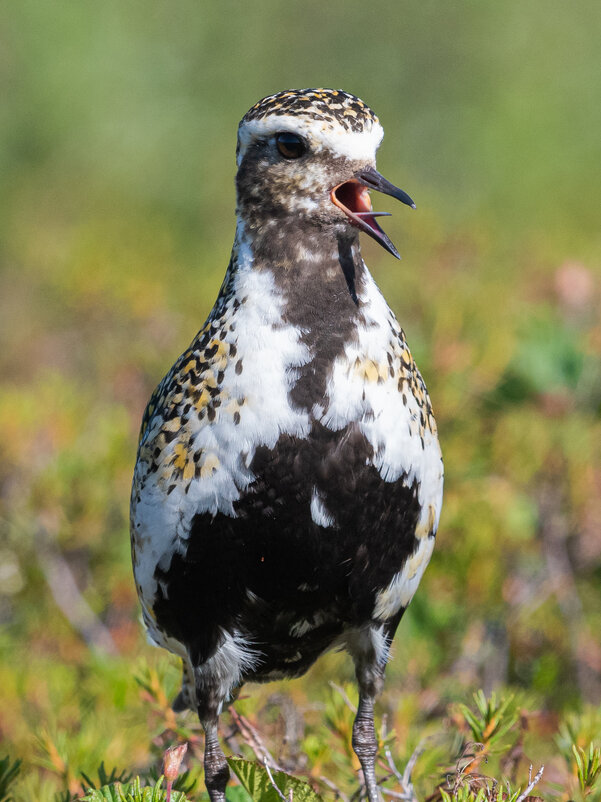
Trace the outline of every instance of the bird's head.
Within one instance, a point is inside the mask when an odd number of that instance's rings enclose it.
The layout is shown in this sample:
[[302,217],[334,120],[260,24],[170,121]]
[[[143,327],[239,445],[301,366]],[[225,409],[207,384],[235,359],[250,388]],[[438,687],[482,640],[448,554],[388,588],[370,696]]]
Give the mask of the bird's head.
[[373,211],[369,191],[375,190],[391,196],[415,208],[410,197],[379,174],[375,167],[375,154],[383,136],[383,129],[373,111],[357,97],[339,90],[325,89],[286,90],[264,98],[252,107],[240,122],[237,149],[238,174],[237,179],[238,212],[251,229],[282,228],[287,220],[301,221],[311,227],[330,229],[337,236],[352,234],[354,228],[366,232],[397,258],[398,252],[375,218],[384,214]]

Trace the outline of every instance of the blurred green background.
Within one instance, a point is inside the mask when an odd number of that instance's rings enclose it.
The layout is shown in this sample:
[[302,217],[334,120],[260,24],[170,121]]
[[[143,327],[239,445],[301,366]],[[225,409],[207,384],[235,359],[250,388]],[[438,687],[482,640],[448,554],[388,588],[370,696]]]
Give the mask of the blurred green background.
[[[5,0],[0,6],[0,368],[0,736],[29,766],[22,798],[45,800],[101,759],[129,768],[148,766],[160,720],[150,717],[133,675],[151,671],[172,694],[177,686],[177,663],[144,643],[130,570],[127,502],[140,416],[154,386],[204,321],[218,291],[233,239],[236,125],[256,100],[282,88],[324,86],[351,90],[376,110],[387,132],[377,162],[382,173],[415,197],[417,213],[399,207],[385,226],[405,258],[399,264],[370,242],[363,242],[367,261],[404,328],[431,393],[446,458],[446,492],[437,551],[398,635],[383,705],[408,745],[413,722],[443,715],[447,703],[480,686],[522,688],[542,711],[558,711],[601,702],[601,291],[601,77],[599,0],[518,2],[342,1],[292,3],[179,0],[156,2]],[[280,687],[310,719],[329,679],[351,679],[350,664],[333,654],[304,680]],[[273,687],[252,690],[253,699],[267,700]]]

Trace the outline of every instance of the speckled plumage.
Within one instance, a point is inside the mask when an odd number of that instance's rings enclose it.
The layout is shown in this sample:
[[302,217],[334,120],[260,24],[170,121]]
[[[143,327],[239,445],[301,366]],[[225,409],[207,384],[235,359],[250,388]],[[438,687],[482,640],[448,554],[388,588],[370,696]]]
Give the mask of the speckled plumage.
[[[150,638],[183,657],[185,681],[177,705],[196,707],[207,732],[207,781],[212,800],[223,800],[225,770],[214,732],[221,703],[240,683],[302,674],[327,648],[345,646],[355,661],[362,699],[355,738],[371,802],[377,799],[370,738],[370,707],[381,683],[391,639],[431,555],[442,499],[442,464],[430,400],[401,328],[362,261],[357,229],[334,196],[336,188],[348,181],[358,211],[366,204],[360,189],[366,169],[374,171],[375,150],[382,136],[377,116],[357,97],[335,90],[296,90],[269,96],[251,108],[240,123],[238,144],[237,207],[238,223],[232,256],[221,291],[207,322],[156,389],[144,414],[132,493],[132,553],[137,586]],[[282,159],[276,144],[281,131],[301,136],[304,149],[298,160]]]
[[363,101],[354,95],[341,90],[319,89],[305,89],[301,90],[285,90],[266,97],[254,105],[242,118],[241,126],[253,120],[276,116],[291,115],[327,123],[334,127],[341,127],[348,131],[361,131],[379,123],[377,116]]

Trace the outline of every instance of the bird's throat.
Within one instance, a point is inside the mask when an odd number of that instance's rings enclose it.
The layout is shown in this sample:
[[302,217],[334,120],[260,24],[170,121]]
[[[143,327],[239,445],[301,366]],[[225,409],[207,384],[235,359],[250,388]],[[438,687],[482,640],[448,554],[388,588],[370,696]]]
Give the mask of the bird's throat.
[[265,225],[250,230],[242,224],[238,227],[235,248],[241,257],[245,253],[247,264],[252,265],[252,269],[270,271],[283,298],[300,312],[304,308],[307,315],[312,311],[332,323],[335,316],[353,317],[360,304],[358,293],[363,282],[365,267],[361,254],[358,233],[345,227],[339,231],[336,226],[318,227],[301,219],[266,221]]

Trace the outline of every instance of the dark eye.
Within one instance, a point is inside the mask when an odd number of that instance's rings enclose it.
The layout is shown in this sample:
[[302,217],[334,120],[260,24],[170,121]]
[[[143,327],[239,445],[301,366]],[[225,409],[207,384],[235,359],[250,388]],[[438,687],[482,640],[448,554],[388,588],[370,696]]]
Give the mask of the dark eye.
[[276,144],[279,151],[282,156],[287,159],[296,159],[303,155],[307,148],[303,138],[295,134],[287,132],[283,132],[276,135]]

